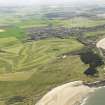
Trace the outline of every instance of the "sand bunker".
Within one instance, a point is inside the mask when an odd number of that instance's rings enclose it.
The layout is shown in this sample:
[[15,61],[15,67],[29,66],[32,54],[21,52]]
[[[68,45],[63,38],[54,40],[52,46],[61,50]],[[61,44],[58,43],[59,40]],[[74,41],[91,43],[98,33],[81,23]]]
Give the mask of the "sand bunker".
[[76,81],[74,82],[68,83],[58,87],[54,89],[44,96],[36,105],[76,105],[80,104],[80,103],[83,99],[84,98],[91,92],[94,90],[90,88],[89,87],[82,84],[82,81]]

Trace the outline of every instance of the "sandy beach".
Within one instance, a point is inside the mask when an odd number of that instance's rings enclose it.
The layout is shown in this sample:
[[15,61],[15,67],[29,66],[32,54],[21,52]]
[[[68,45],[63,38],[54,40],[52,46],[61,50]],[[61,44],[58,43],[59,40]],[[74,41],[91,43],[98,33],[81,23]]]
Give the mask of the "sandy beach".
[[[82,81],[74,81],[76,82],[72,82],[65,84],[61,86],[59,86],[53,89],[44,96],[36,105],[80,105],[84,98],[86,98],[89,94],[90,93],[95,91],[95,88],[91,88],[85,85],[84,86]],[[105,38],[101,39],[101,40],[97,42],[96,47],[99,48],[105,49]]]
[[82,101],[83,99],[87,97],[88,94],[94,91],[94,89],[87,86],[83,85],[82,81],[74,81],[76,82],[71,82],[55,88],[46,94],[36,105],[79,105]]
[[101,40],[97,42],[96,47],[99,48],[105,49],[105,38],[101,39]]

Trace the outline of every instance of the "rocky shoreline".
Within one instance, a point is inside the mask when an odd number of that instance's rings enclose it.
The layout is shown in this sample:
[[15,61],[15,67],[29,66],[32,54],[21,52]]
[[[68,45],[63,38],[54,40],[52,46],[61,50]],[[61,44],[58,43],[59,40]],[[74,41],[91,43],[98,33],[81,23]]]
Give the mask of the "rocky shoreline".
[[83,84],[91,88],[95,88],[104,87],[105,85],[105,80],[101,80],[103,81],[98,81],[91,83],[84,83],[83,81]]

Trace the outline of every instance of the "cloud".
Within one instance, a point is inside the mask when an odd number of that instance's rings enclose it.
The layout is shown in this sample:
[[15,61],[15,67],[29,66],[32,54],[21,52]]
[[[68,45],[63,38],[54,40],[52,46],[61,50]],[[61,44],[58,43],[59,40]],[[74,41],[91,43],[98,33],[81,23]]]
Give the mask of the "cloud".
[[66,2],[77,3],[105,3],[105,0],[0,0],[0,5],[24,5],[37,4],[41,4],[54,3],[62,3]]

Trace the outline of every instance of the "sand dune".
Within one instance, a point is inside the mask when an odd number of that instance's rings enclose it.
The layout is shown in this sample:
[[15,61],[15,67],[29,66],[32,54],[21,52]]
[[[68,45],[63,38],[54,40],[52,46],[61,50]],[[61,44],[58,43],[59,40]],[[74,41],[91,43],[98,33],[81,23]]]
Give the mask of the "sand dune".
[[36,105],[76,105],[80,104],[80,103],[83,99],[84,98],[91,92],[95,89],[89,88],[89,87],[82,84],[82,81],[76,81],[74,82],[68,83],[63,85],[56,88],[55,88],[43,97]]

